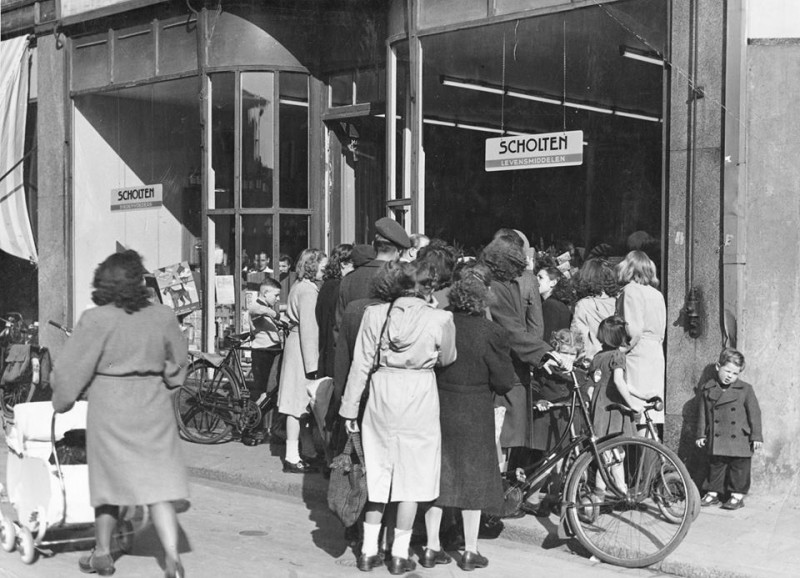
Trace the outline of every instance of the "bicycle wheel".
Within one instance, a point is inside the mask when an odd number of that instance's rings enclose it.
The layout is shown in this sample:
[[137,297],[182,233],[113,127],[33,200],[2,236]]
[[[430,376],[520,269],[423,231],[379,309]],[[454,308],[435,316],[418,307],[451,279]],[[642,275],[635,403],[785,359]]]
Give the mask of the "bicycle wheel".
[[[567,518],[579,542],[601,561],[625,567],[645,567],[662,560],[678,546],[686,535],[693,519],[692,515],[691,480],[685,466],[671,450],[651,440],[639,437],[619,437],[600,444],[598,450],[604,462],[602,466],[616,490],[607,487],[598,473],[599,466],[590,451],[582,454],[575,462],[569,474],[565,498],[568,507]],[[668,507],[669,519],[661,510]],[[667,484],[663,474],[668,474]]]
[[30,401],[33,391],[33,385],[29,382],[25,383],[7,384],[0,391],[0,407],[6,420],[13,420],[14,414],[14,406],[18,403],[24,403]]
[[173,405],[180,432],[185,438],[193,442],[204,444],[216,443],[231,434],[232,424],[236,418],[240,393],[235,384],[235,379],[229,370],[224,367],[216,368],[203,360],[191,364],[185,382],[179,389],[173,399]]

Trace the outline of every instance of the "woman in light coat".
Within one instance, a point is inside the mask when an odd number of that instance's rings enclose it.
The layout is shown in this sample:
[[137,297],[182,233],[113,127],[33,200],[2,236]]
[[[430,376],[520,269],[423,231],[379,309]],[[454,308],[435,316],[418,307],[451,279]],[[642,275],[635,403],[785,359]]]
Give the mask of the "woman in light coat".
[[[634,388],[646,397],[658,396],[664,399],[665,389],[665,362],[663,344],[666,328],[666,308],[663,295],[658,289],[659,283],[654,262],[643,251],[630,251],[618,266],[618,281],[623,287],[617,299],[616,313],[625,319],[630,339],[630,346],[626,355],[627,375],[629,381]],[[664,413],[652,411],[651,416],[656,424],[664,424]]]
[[[430,301],[435,278],[433,267],[424,263],[388,264],[383,280],[390,287],[385,293],[394,301],[368,307],[364,314],[340,411],[349,432],[358,430],[356,420],[362,393],[369,386],[368,398],[361,426],[369,501],[366,508],[362,553],[358,561],[359,570],[369,571],[383,562],[378,553],[378,536],[386,502],[399,502],[390,573],[399,574],[413,569],[416,565],[408,558],[411,529],[419,502],[430,502],[439,496],[441,445],[437,383],[433,367],[450,364],[456,360],[455,331],[452,313],[434,308]],[[369,377],[375,361],[378,369]]]
[[189,498],[188,485],[169,388],[179,387],[185,379],[188,362],[187,343],[182,334],[173,310],[160,304],[150,304],[144,281],[145,270],[138,254],[131,250],[111,255],[94,272],[92,299],[97,307],[84,312],[60,356],[54,370],[52,403],[56,412],[67,412],[85,389],[88,395],[87,436],[87,455],[90,500],[95,510],[96,546],[90,555],[78,560],[81,571],[108,577],[115,571],[110,544],[121,506],[149,505],[152,518],[166,555],[166,577],[184,576],[178,552],[178,524],[173,502]]
[[602,347],[597,337],[597,331],[602,320],[616,313],[616,297],[619,292],[619,287],[613,268],[603,259],[593,258],[586,261],[581,268],[577,276],[576,289],[579,299],[575,305],[571,326],[571,330],[580,334],[583,338],[584,349],[581,356],[587,361],[591,361],[595,354],[601,351]]
[[299,452],[300,420],[309,413],[309,405],[311,398],[309,387],[317,378],[319,355],[319,331],[315,311],[319,290],[319,286],[327,259],[322,251],[315,249],[306,249],[301,254],[296,264],[297,281],[293,284],[288,297],[286,314],[290,329],[286,340],[282,362],[278,398],[278,411],[287,416],[286,423],[287,440],[283,466],[283,471],[287,473],[306,473],[315,469],[302,459]]

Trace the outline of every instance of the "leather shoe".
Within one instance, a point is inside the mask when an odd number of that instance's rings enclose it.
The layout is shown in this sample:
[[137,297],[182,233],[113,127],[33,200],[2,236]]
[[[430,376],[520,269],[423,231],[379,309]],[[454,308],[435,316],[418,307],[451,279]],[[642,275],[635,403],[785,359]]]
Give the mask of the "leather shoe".
[[413,570],[416,568],[416,563],[408,558],[393,556],[389,564],[389,572],[393,575],[400,575]]
[[301,460],[295,463],[292,463],[284,460],[283,465],[283,472],[286,473],[303,474],[310,473],[314,473],[318,471],[317,468]]
[[706,494],[701,501],[701,507],[705,507],[719,505],[720,501],[717,495]]
[[442,549],[438,550],[438,551],[427,548],[425,548],[422,555],[419,560],[421,565],[426,568],[432,568],[439,564],[443,565],[452,562],[452,558]]
[[369,556],[361,553],[357,560],[357,567],[360,571],[367,572],[371,571],[374,568],[380,566],[383,562],[383,557],[379,554]]
[[96,573],[100,576],[110,576],[114,574],[115,570],[113,557],[109,554],[100,556],[96,556],[93,550],[90,555],[81,557],[78,561],[80,572],[92,574]]
[[744,503],[743,499],[739,498],[732,497],[720,507],[723,509],[728,510],[736,510],[744,507]]
[[461,558],[458,564],[461,569],[465,571],[471,571],[477,568],[483,568],[487,567],[489,562],[487,558],[476,552],[472,552],[466,551]]

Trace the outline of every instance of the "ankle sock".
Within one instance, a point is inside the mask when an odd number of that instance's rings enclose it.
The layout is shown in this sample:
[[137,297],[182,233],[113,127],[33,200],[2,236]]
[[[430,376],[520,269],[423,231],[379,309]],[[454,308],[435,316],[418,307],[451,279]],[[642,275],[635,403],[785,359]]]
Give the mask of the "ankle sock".
[[294,464],[300,461],[299,448],[299,440],[286,440],[286,448],[285,461]]
[[364,522],[363,527],[363,535],[362,553],[367,556],[373,556],[378,554],[378,539],[381,527],[381,523],[375,524]]
[[403,530],[399,529],[395,529],[394,542],[392,546],[392,556],[394,557],[409,558],[409,549],[412,530],[411,529]]

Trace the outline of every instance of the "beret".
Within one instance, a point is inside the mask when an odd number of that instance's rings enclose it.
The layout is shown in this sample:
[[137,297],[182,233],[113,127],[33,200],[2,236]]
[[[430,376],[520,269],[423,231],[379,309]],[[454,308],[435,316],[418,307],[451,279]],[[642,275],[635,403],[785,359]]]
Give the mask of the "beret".
[[375,222],[376,233],[401,248],[409,248],[411,245],[409,237],[403,227],[396,221],[388,217],[384,217]]
[[353,247],[351,254],[351,260],[354,266],[355,267],[359,267],[375,259],[376,255],[376,250],[370,245],[362,244],[358,244]]

